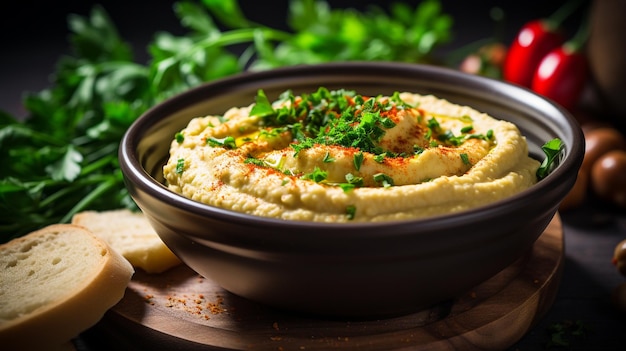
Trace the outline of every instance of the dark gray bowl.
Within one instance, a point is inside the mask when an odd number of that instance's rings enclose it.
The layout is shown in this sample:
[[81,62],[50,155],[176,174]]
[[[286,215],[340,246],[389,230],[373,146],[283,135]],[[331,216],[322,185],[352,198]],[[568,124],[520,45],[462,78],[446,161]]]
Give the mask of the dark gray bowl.
[[[567,112],[528,90],[498,81],[439,67],[410,64],[362,62],[295,67],[238,75],[197,87],[159,104],[140,117],[128,130],[121,143],[120,162],[129,191],[165,243],[190,267],[234,294],[278,308],[322,315],[361,317],[376,317],[409,313],[458,296],[505,268],[527,252],[555,214],[560,203],[572,187],[583,157],[584,139],[578,124]],[[353,89],[362,94],[390,94],[398,90],[425,94],[430,93],[455,103],[467,105],[518,125],[529,142],[529,150],[537,159],[543,159],[542,144],[556,136],[567,145],[557,168],[535,186],[511,198],[469,211],[427,219],[380,223],[331,224],[281,220],[251,216],[205,205],[185,198],[169,190],[163,184],[162,169],[172,137],[194,117],[210,114],[223,114],[229,107],[249,105],[261,87],[271,100],[288,88],[296,93],[313,91],[320,87]]]

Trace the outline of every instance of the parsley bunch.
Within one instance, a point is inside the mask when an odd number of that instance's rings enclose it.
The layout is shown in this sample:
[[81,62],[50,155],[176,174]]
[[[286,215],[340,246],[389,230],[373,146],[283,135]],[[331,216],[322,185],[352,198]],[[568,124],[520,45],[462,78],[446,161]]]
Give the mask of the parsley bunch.
[[0,112],[0,161],[4,165],[0,170],[0,242],[5,242],[48,224],[68,222],[75,213],[84,210],[102,210],[120,208],[136,208],[125,188],[117,157],[119,143],[125,131],[136,118],[152,106],[166,98],[200,83],[241,71],[237,57],[220,45],[234,34],[216,41],[210,34],[218,31],[207,11],[192,2],[180,2],[175,8],[182,21],[189,26],[191,33],[186,37],[176,38],[166,33],[158,34],[149,48],[152,55],[150,64],[141,64],[134,61],[130,44],[122,39],[104,9],[98,5],[94,7],[88,18],[72,15],[67,18],[71,32],[71,54],[59,59],[49,88],[37,93],[28,93],[22,103],[29,114],[23,122],[4,112]]
[[[251,69],[265,69],[298,64],[312,64],[333,61],[352,61],[356,60],[377,61],[392,61],[426,63],[434,62],[433,53],[437,47],[451,40],[453,19],[443,11],[439,0],[423,0],[414,8],[402,2],[391,2],[388,13],[376,6],[370,6],[367,11],[360,12],[350,8],[344,9],[332,9],[326,1],[308,0],[291,1],[287,21],[293,33],[287,40],[276,41],[260,33],[255,39],[255,48],[256,58],[250,64]],[[232,28],[244,28],[249,24],[242,20],[232,21],[240,12],[236,10],[223,12],[217,17],[224,23]],[[220,0],[204,0],[204,3],[219,7]]]

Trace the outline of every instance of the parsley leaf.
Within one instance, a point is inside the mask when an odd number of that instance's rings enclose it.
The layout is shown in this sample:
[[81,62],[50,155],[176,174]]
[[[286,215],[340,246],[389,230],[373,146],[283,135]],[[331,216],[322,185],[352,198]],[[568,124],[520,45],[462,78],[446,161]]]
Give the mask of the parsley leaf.
[[350,173],[349,173],[345,175],[345,178],[348,183],[349,184],[360,187],[361,186],[363,186],[364,182],[362,177],[357,177]]
[[540,180],[546,177],[549,173],[558,163],[558,158],[561,154],[565,146],[559,138],[555,138],[545,143],[542,147],[542,150],[546,156],[542,162],[536,173],[537,178]]
[[374,180],[379,183],[385,188],[390,187],[394,185],[394,183],[393,179],[389,176],[383,173],[378,173],[373,175]]
[[360,168],[364,160],[364,156],[362,152],[358,152],[353,155],[353,162],[354,166],[357,171],[361,169]]
[[348,205],[346,208],[346,214],[348,219],[350,220],[354,219],[356,212],[356,206],[352,205]]
[[181,158],[177,160],[177,162],[175,172],[176,174],[180,175],[184,172],[185,164],[185,160],[182,158]]
[[469,157],[467,153],[462,153],[461,152],[460,157],[464,165],[470,165],[471,163],[469,159]]
[[331,157],[329,152],[326,152],[326,153],[323,158],[322,162],[325,163],[330,163],[335,162],[335,158]]
[[51,178],[55,180],[61,180],[72,181],[78,177],[81,171],[81,162],[83,158],[82,154],[76,150],[76,148],[72,145],[68,145],[65,152],[58,161],[46,167],[47,174],[50,174]]
[[326,171],[322,170],[318,167],[315,167],[314,171],[308,174],[303,175],[301,179],[306,179],[311,180],[317,183],[319,183],[327,179],[328,174]]
[[228,136],[224,138],[212,138],[214,137],[207,138],[206,142],[210,145],[216,147],[223,147],[229,149],[237,148],[236,147],[236,141],[234,137],[232,136]]
[[252,164],[257,166],[261,166],[263,167],[267,166],[263,160],[258,159],[251,157],[249,157],[244,160],[245,165],[246,164]]
[[250,114],[252,116],[266,117],[272,115],[276,112],[275,111],[266,95],[263,90],[258,90],[256,98],[255,103],[251,109]]
[[180,144],[184,142],[184,136],[181,132],[177,132],[175,135],[175,139],[178,144]]

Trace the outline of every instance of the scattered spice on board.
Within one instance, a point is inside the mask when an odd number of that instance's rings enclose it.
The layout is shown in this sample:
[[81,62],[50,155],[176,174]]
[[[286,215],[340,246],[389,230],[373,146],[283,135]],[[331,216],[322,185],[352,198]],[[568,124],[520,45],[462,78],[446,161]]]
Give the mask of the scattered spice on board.
[[154,297],[154,295],[150,294],[146,294],[144,297],[145,300],[148,304],[153,305],[154,305],[154,301],[152,300]]
[[[223,305],[224,300],[221,295],[217,295],[215,301],[209,301],[206,299],[204,294],[186,294],[179,296],[174,293],[165,297],[165,307],[181,310],[190,314],[198,316],[206,320],[210,319],[212,315],[216,315],[228,311]],[[146,302],[147,302],[153,305],[154,303],[152,295],[146,295]]]

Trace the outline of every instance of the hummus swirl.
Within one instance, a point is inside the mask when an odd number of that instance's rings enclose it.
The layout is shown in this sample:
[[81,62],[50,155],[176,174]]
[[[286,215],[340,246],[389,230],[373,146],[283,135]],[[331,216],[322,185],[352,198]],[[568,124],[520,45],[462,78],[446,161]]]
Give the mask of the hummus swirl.
[[256,102],[246,107],[232,107],[222,116],[195,117],[172,141],[169,160],[163,169],[168,188],[188,198],[214,206],[255,215],[292,220],[324,221],[328,222],[396,220],[427,217],[470,209],[514,195],[537,182],[536,171],[541,163],[529,157],[525,138],[514,124],[497,119],[466,106],[457,105],[431,95],[421,95],[404,92],[387,96],[367,97],[345,90],[331,91],[321,87],[316,93],[295,96],[288,91],[272,104],[260,90]]

